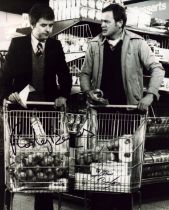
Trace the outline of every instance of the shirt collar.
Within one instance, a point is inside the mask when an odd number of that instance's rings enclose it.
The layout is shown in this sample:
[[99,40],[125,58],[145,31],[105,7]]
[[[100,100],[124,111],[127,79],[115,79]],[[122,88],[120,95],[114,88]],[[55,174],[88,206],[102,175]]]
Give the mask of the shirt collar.
[[122,35],[118,38],[114,40],[110,40],[105,37],[104,38],[102,42],[104,44],[106,40],[111,46],[115,47],[119,42],[120,41],[122,40],[123,42],[124,36],[124,31],[123,29]]
[[[40,41],[36,39],[33,35],[32,33],[31,36],[31,42],[34,53],[38,52],[37,51],[37,46],[39,42]],[[43,50],[44,51],[45,46],[45,42],[41,42]]]

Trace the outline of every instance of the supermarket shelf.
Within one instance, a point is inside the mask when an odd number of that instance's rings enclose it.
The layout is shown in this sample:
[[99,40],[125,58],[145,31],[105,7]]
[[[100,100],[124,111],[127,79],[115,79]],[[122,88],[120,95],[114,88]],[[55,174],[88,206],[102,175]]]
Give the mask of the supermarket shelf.
[[141,2],[146,1],[150,1],[148,0],[123,0],[124,4],[124,5],[128,5]]
[[152,139],[153,140],[161,138],[164,140],[168,140],[169,138],[169,133],[163,133],[165,134],[161,133],[159,134],[153,133],[146,133],[146,140],[151,140]]
[[167,32],[164,32],[156,31],[155,28],[151,27],[147,27],[143,29],[141,29],[134,27],[127,26],[127,29],[134,32],[142,33],[155,36],[158,36],[162,38],[163,37],[165,38],[169,37],[169,32],[165,31]]
[[168,182],[169,182],[169,177],[167,176],[165,177],[160,177],[152,178],[148,178],[142,179],[142,186],[148,185],[161,183]]
[[[76,19],[72,19],[57,21],[54,23],[52,36],[55,36],[60,33],[66,30],[67,29],[71,28],[73,26],[81,24],[89,24],[91,27],[92,32],[93,36],[95,36],[99,33],[101,32],[100,21],[90,19],[86,18],[74,18]],[[16,29],[16,32],[18,32],[25,35],[29,34],[31,32],[31,28],[30,27],[26,27],[24,28],[20,28]]]
[[145,163],[143,164],[143,168],[145,166],[146,168],[146,166],[159,165],[165,165],[165,164],[169,165],[169,161],[164,161],[166,162],[159,162]]
[[29,35],[27,34],[31,33],[31,28],[29,27],[24,27],[22,28],[18,28],[17,27],[16,32],[20,33],[24,35]]
[[[54,24],[52,36],[54,36],[66,30],[67,29],[71,28],[73,26],[81,24],[89,24],[91,27],[91,31],[92,29],[93,36],[95,36],[99,33],[101,32],[100,21],[90,19],[86,18],[77,18],[75,19],[71,19],[59,21],[56,21]],[[169,32],[168,34],[165,32],[161,32],[151,31],[152,27],[141,29],[134,27],[127,26],[126,28],[131,31],[141,33],[158,36],[166,38],[167,37],[169,37]],[[30,33],[31,32],[31,28],[30,27],[26,27],[24,28],[18,28],[17,27],[16,32],[26,35]]]

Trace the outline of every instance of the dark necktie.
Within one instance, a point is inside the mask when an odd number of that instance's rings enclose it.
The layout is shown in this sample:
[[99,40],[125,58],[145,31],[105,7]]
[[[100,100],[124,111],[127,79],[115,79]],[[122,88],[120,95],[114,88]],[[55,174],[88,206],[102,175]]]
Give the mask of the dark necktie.
[[37,50],[36,54],[38,57],[42,55],[43,51],[43,47],[41,42],[40,41],[37,45]]

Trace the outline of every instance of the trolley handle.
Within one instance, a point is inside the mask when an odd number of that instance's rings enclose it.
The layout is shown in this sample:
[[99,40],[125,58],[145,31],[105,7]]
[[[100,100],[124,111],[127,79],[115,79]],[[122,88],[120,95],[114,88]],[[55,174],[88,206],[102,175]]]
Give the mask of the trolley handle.
[[132,109],[136,109],[139,107],[136,105],[114,105],[110,104],[106,105],[95,105],[88,103],[88,107],[91,108],[127,108]]
[[[54,105],[54,102],[40,101],[27,101],[26,104],[29,105]],[[8,105],[9,104],[14,104],[10,101],[5,99],[4,102],[4,104]]]
[[53,106],[55,103],[54,102],[40,101],[27,101],[27,103],[26,101],[27,105],[49,105]]

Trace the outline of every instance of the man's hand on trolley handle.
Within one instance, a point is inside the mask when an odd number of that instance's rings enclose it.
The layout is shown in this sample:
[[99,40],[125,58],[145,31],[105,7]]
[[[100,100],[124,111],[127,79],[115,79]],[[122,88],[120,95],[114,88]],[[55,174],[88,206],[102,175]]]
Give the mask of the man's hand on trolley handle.
[[[96,89],[92,90],[86,91],[87,98],[89,102],[89,103],[94,104],[92,103],[99,105],[108,105],[108,100],[104,99],[103,97],[103,93],[102,91],[98,89]],[[152,103],[154,98],[154,94],[150,93],[149,93],[141,99],[138,104],[138,109],[142,111],[147,111],[149,107]]]
[[[61,108],[65,110],[67,106],[66,103],[67,99],[64,97],[60,97],[56,99],[55,98],[54,107],[57,108]],[[11,93],[8,98],[9,101],[13,103],[17,103],[24,107],[25,107],[23,104],[18,92],[13,92],[15,93]]]
[[150,93],[149,93],[141,99],[138,104],[138,109],[140,109],[142,111],[147,111],[149,106],[152,104],[154,97],[154,95]]
[[60,108],[66,110],[67,104],[66,103],[67,99],[64,97],[61,96],[59,97],[56,99],[55,98],[55,102],[54,107],[56,108]]

